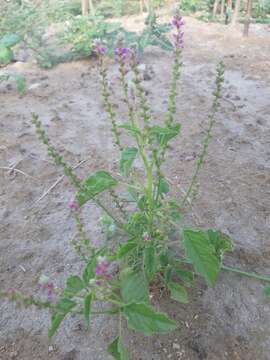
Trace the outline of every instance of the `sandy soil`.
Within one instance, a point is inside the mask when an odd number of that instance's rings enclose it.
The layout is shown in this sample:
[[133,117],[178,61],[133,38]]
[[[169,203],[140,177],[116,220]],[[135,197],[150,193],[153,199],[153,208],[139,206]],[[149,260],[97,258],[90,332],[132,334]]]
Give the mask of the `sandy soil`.
[[[194,208],[197,225],[217,228],[230,234],[236,242],[236,251],[226,258],[226,264],[237,265],[243,269],[270,274],[270,140],[270,32],[268,26],[252,26],[249,39],[243,39],[239,31],[231,32],[222,25],[202,23],[187,17],[186,44],[181,90],[178,98],[179,118],[182,124],[182,137],[176,140],[168,158],[167,169],[168,177],[179,190],[188,184],[196,158],[199,152],[210,106],[215,74],[215,65],[222,57],[226,65],[224,95],[207,162],[201,176],[201,192]],[[48,274],[60,287],[68,274],[81,269],[81,264],[69,243],[75,232],[75,225],[66,206],[74,191],[65,179],[39,202],[40,197],[62,174],[47,157],[45,148],[40,145],[30,124],[30,112],[39,113],[53,141],[72,164],[87,160],[77,171],[82,176],[101,168],[115,171],[119,155],[112,145],[108,122],[103,110],[95,64],[90,60],[60,65],[51,71],[43,71],[27,63],[15,63],[8,70],[22,72],[26,74],[28,90],[25,96],[19,98],[14,85],[0,84],[1,109],[0,118],[0,167],[15,167],[28,175],[0,170],[0,236],[0,289],[14,288],[29,293],[37,290],[36,281],[41,274]],[[167,312],[181,324],[178,330],[168,335],[147,338],[129,331],[124,339],[130,346],[133,360],[203,360],[270,360],[270,300],[264,297],[261,283],[223,272],[216,287],[212,290],[200,282],[191,295],[192,301],[187,307],[164,298],[154,300],[156,305]],[[13,305],[1,301],[0,308],[0,359],[41,360],[49,359],[60,360],[109,360],[104,347],[115,336],[114,321],[103,318],[94,319],[92,329],[88,332],[80,318],[68,318],[50,345],[46,334],[49,321],[49,314],[32,309],[18,309]],[[171,55],[158,49],[148,49],[143,62],[152,67],[154,75],[145,83],[158,120],[162,118],[166,105]],[[100,243],[104,236],[96,223],[101,213],[91,207],[88,212],[89,228],[93,241]],[[126,21],[132,29],[141,26],[137,18]],[[112,84],[117,82],[115,64],[110,68]]]

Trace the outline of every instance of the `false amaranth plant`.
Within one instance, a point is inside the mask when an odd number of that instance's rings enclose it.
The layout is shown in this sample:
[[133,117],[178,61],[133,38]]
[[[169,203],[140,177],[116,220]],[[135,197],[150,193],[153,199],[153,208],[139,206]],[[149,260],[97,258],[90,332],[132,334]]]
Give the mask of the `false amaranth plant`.
[[[183,304],[189,303],[188,289],[193,283],[195,274],[204,278],[209,286],[214,286],[221,269],[233,271],[270,282],[269,278],[243,272],[223,266],[223,256],[225,252],[233,250],[233,244],[228,236],[216,230],[186,228],[182,221],[186,205],[190,206],[199,172],[204,162],[221,96],[224,68],[222,63],[218,64],[213,104],[201,153],[190,186],[181,202],[170,195],[170,187],[163,170],[170,141],[179,135],[181,124],[175,120],[177,88],[182,63],[183,33],[184,21],[178,13],[173,20],[173,25],[176,31],[175,40],[173,71],[167,111],[164,115],[164,123],[156,125],[145,93],[136,55],[130,48],[119,47],[114,51],[119,65],[119,77],[127,110],[126,121],[122,123],[118,122],[112,95],[108,85],[108,77],[105,58],[106,50],[102,43],[95,43],[100,73],[103,98],[110,122],[114,141],[120,152],[119,174],[113,174],[104,170],[99,170],[81,181],[73,170],[59,154],[48,138],[37,115],[33,115],[33,121],[40,139],[47,146],[48,152],[57,165],[61,166],[77,192],[74,201],[68,204],[76,219],[79,237],[73,244],[85,265],[82,275],[72,275],[67,279],[65,288],[61,293],[56,303],[39,301],[32,297],[28,299],[17,293],[1,293],[12,301],[21,301],[25,304],[49,308],[52,314],[49,336],[53,336],[61,323],[68,314],[74,312],[83,316],[87,325],[91,324],[91,317],[102,313],[118,317],[119,323],[119,334],[108,347],[108,352],[116,359],[125,360],[129,358],[122,336],[124,323],[131,329],[142,332],[147,335],[175,330],[179,325],[164,313],[158,312],[151,304],[151,286],[158,283],[167,289],[172,299]],[[89,239],[84,228],[81,209],[90,200],[104,211],[110,229],[117,229],[121,235],[116,239],[99,248],[95,247]],[[99,312],[93,310],[94,302],[103,302],[107,304],[106,310]],[[127,132],[131,138],[132,146],[125,146],[122,142],[122,132]],[[100,196],[104,192],[108,193],[114,208],[108,206]],[[50,297],[54,288],[47,280],[43,286]],[[133,84],[131,93],[127,77],[128,72],[133,73]],[[135,168],[134,163],[135,159],[142,166]],[[172,242],[172,235],[178,239]]]

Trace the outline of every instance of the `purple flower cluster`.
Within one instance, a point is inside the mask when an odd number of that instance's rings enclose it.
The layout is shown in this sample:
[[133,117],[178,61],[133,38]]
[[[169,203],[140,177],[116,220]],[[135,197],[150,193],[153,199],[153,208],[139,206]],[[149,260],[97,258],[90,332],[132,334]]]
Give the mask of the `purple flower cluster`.
[[185,23],[183,17],[179,14],[181,13],[178,13],[173,17],[172,24],[176,29],[177,33],[174,35],[175,43],[175,48],[178,49],[182,49],[184,46],[184,34],[183,30],[182,30]]
[[45,275],[42,275],[39,280],[38,284],[40,289],[46,293],[48,300],[48,301],[52,301],[55,293],[55,288],[54,284],[50,281],[49,282],[49,278]]
[[68,205],[69,209],[74,211],[78,211],[80,208],[80,207],[77,201],[75,200],[71,200]]
[[184,24],[184,20],[182,16],[179,13],[174,16],[172,21],[172,25],[178,29],[182,29],[180,28],[183,27],[185,23]]
[[131,59],[133,55],[133,52],[131,48],[123,47],[119,47],[115,49],[115,54],[119,61],[124,64],[128,63]]
[[[96,275],[99,277],[106,278],[104,279],[110,280],[112,279],[112,275],[110,273],[110,268],[109,270],[110,264],[106,257],[100,256],[99,256],[97,260],[97,264],[95,270]],[[99,285],[98,281],[97,284]]]
[[96,38],[93,42],[93,49],[96,54],[100,56],[102,56],[106,54],[108,50],[106,46],[105,47],[101,40],[97,39]]
[[143,236],[144,241],[150,241],[151,239],[150,235],[148,233],[144,233]]

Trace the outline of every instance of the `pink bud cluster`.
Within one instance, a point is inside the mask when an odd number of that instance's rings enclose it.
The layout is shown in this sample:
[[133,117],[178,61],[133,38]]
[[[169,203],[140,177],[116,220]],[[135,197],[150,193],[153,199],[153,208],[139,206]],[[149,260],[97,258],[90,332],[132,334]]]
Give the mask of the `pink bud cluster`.
[[[106,257],[102,256],[99,256],[97,259],[97,264],[95,270],[96,276],[107,280],[111,280],[112,279],[112,275],[110,273],[110,264]],[[98,280],[97,280],[97,284],[100,285],[102,281]]]
[[79,203],[75,200],[71,200],[68,205],[68,207],[70,210],[77,211],[80,209]]
[[46,293],[48,300],[48,301],[52,301],[55,293],[55,288],[54,284],[50,281],[48,277],[44,275],[42,275],[39,280],[38,284],[40,289]]
[[108,50],[106,46],[105,47],[101,40],[97,39],[96,38],[93,42],[93,49],[96,54],[100,56],[101,56],[106,54]]
[[181,13],[178,13],[173,17],[172,24],[175,28],[177,32],[174,34],[175,44],[175,48],[178,49],[182,49],[184,46],[184,34],[183,30],[182,30],[185,23],[183,17],[179,14]]
[[118,61],[122,63],[123,64],[128,64],[131,59],[133,55],[133,50],[130,48],[124,47],[120,47],[115,49],[115,54],[118,59]]

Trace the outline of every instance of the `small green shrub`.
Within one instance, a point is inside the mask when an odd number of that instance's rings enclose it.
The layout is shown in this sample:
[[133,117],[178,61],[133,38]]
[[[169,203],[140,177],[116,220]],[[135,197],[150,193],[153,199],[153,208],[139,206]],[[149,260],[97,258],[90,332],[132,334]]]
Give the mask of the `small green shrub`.
[[166,50],[172,50],[173,48],[171,43],[165,34],[170,30],[170,26],[167,24],[158,24],[156,15],[147,17],[144,30],[140,33],[132,32],[126,30],[118,23],[106,22],[101,16],[90,17],[80,16],[75,18],[67,24],[67,26],[62,36],[63,41],[69,44],[71,44],[73,53],[79,56],[88,56],[92,54],[95,40],[102,40],[107,46],[110,55],[114,55],[114,49],[117,45],[117,43],[122,42],[136,49],[139,55],[142,56],[147,46],[151,45],[160,47]]
[[0,83],[4,81],[15,81],[16,85],[17,85],[17,89],[21,96],[22,95],[25,93],[26,84],[26,81],[24,76],[20,74],[5,74],[1,75],[0,73]]

